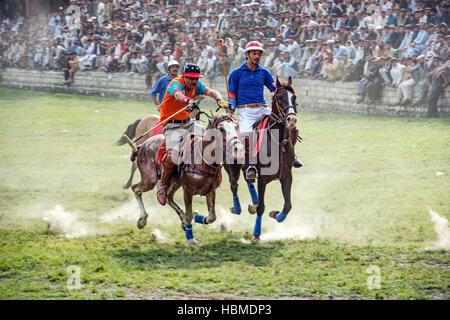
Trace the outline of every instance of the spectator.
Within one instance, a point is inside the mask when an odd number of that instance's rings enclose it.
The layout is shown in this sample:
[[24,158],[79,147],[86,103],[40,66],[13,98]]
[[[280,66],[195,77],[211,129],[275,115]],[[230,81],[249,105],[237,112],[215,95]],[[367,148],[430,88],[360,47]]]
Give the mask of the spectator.
[[405,71],[411,72],[412,76],[416,82],[415,89],[416,94],[417,92],[417,100],[415,104],[419,105],[425,102],[427,91],[427,67],[425,63],[426,61],[424,55],[420,55],[417,59],[416,64]]
[[341,78],[341,73],[339,61],[335,58],[333,56],[330,52],[325,63],[325,72],[326,76],[325,80],[334,82],[335,81],[340,79]]
[[413,77],[411,71],[411,67],[413,64],[413,57],[408,57],[407,60],[405,72],[401,82],[398,87],[397,96],[399,105],[405,105],[411,102],[413,91],[414,86],[416,85],[416,81]]
[[391,59],[391,66],[390,73],[392,80],[392,86],[395,88],[397,88],[401,81],[405,71],[405,66],[398,62],[398,59],[394,57],[394,58]]
[[450,64],[448,60],[443,66],[438,59],[434,59],[432,71],[428,74],[431,81],[430,91],[427,97],[427,103],[428,107],[427,116],[430,117],[438,117],[437,108],[437,102],[440,96],[443,92],[449,81],[450,71]]
[[[320,77],[325,75],[325,66],[329,51],[342,63],[345,59],[338,58],[346,51],[348,56],[346,62],[353,61],[354,67],[339,79],[346,81],[361,81],[366,53],[379,58],[397,57],[396,65],[401,65],[400,61],[405,58],[423,55],[427,57],[426,65],[431,66],[436,56],[445,64],[448,57],[448,1],[409,0],[403,1],[376,0],[362,1],[323,0],[305,1],[279,1],[276,6],[272,0],[259,3],[225,2],[221,4],[209,1],[196,6],[191,0],[180,1],[178,6],[166,6],[159,1],[149,0],[71,0],[68,4],[79,6],[81,15],[67,14],[65,8],[49,14],[29,17],[0,17],[0,42],[3,46],[0,59],[2,66],[36,69],[65,69],[60,65],[64,62],[59,52],[77,52],[79,69],[109,72],[145,72],[147,88],[151,88],[153,77],[160,77],[167,73],[167,62],[176,58],[182,65],[188,60],[195,64],[209,55],[208,50],[216,57],[219,47],[215,41],[215,26],[218,12],[224,12],[223,31],[225,62],[227,73],[241,65],[244,60],[244,49],[248,41],[256,38],[270,50],[262,64],[283,75],[289,74],[295,77]],[[399,70],[387,70],[384,66],[378,74],[385,81],[394,74],[398,80]],[[423,87],[415,86],[419,98],[423,95]],[[275,44],[272,51],[268,43]],[[392,85],[398,84],[392,77]],[[337,45],[328,43],[332,39]],[[220,62],[218,72],[222,69]]]
[[168,63],[168,67],[169,73],[166,75],[160,78],[152,89],[150,93],[151,96],[159,113],[160,110],[160,106],[163,100],[168,86],[170,82],[178,76],[180,66],[177,60],[173,60]]

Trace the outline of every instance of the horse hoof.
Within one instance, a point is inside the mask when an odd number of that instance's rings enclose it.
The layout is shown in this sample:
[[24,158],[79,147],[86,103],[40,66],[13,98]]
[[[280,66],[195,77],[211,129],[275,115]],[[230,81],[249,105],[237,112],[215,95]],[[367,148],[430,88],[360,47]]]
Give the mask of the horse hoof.
[[231,206],[230,211],[232,214],[240,215],[241,212],[240,211],[238,212],[235,211],[234,207],[232,207]]
[[127,190],[129,187],[130,189],[131,183],[126,183],[121,187],[125,190]]
[[147,223],[147,217],[149,216],[146,216],[142,218],[139,218],[137,225],[139,229],[141,229],[145,227]]
[[275,211],[271,211],[269,214],[269,218],[270,217],[274,219],[276,219],[276,216],[281,212],[279,211],[273,210]]
[[255,243],[259,243],[261,241],[260,236],[254,236],[253,241],[251,242]]
[[255,205],[249,205],[248,208],[249,213],[253,215],[254,214],[258,211],[257,210],[258,205],[257,204]]
[[189,246],[196,246],[198,243],[195,239],[191,239],[187,241],[186,245]]

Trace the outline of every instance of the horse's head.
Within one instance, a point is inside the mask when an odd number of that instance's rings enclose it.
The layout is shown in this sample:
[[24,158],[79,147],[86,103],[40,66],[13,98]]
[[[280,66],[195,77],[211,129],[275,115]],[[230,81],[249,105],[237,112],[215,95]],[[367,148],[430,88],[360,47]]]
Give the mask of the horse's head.
[[294,89],[292,86],[292,79],[290,76],[288,79],[288,83],[283,83],[279,81],[278,76],[276,79],[276,90],[273,95],[272,112],[274,114],[284,123],[285,127],[289,130],[295,127],[297,120],[297,111],[296,94]]
[[232,115],[228,114],[219,115],[215,115],[211,112],[212,116],[208,128],[217,130],[222,140],[222,144],[224,147],[224,151],[227,155],[231,155],[233,160],[243,160],[245,155],[244,151],[244,147],[239,137],[239,129],[237,121]]

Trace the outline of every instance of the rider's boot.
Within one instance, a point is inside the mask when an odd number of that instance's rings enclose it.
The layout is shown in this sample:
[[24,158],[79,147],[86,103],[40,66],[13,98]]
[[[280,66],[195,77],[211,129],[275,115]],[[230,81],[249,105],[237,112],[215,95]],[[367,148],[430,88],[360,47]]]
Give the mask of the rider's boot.
[[[295,144],[297,139],[298,133],[298,129],[294,127],[292,130],[290,137],[292,143],[295,147]],[[303,164],[297,156],[294,157],[293,167],[295,168],[299,168],[303,166]]]
[[254,183],[257,177],[257,170],[255,166],[250,164],[250,148],[249,144],[250,145],[249,141],[250,137],[248,135],[244,137],[245,161],[245,163],[243,167],[243,171],[245,179],[249,182]]
[[160,204],[164,206],[167,200],[167,190],[173,170],[178,162],[178,152],[175,150],[168,150],[163,157],[162,161],[162,165],[161,182],[160,187],[157,193],[157,199]]

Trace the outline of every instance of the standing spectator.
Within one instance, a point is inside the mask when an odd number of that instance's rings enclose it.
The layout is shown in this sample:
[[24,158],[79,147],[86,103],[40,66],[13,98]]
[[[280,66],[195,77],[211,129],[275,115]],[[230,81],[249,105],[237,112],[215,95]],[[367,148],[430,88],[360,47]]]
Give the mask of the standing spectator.
[[419,105],[425,102],[427,91],[427,67],[425,63],[426,59],[424,55],[420,55],[417,59],[416,64],[409,69],[412,75],[416,82],[415,90],[417,94],[417,100],[415,104]]
[[158,111],[160,111],[160,106],[164,98],[165,93],[170,82],[178,76],[179,69],[180,67],[178,61],[173,60],[168,63],[168,67],[169,73],[158,80],[152,89],[150,93],[151,97],[155,104]]
[[440,65],[439,59],[435,59],[433,63],[434,67],[434,71],[431,71],[429,75],[431,79],[430,91],[427,97],[427,103],[428,107],[427,116],[430,117],[438,117],[437,108],[437,103],[440,97],[448,83],[450,79],[450,64],[448,60],[444,65]]

